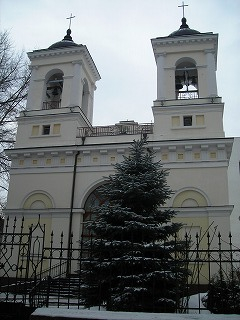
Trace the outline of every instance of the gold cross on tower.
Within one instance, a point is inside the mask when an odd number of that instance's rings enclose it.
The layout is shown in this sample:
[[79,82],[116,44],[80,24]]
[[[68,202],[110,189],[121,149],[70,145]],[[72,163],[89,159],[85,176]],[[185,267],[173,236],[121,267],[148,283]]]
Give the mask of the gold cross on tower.
[[188,6],[189,5],[185,5],[184,2],[185,1],[183,1],[181,6],[177,6],[180,7],[182,7],[183,9],[183,17],[185,17],[184,8],[184,7]]

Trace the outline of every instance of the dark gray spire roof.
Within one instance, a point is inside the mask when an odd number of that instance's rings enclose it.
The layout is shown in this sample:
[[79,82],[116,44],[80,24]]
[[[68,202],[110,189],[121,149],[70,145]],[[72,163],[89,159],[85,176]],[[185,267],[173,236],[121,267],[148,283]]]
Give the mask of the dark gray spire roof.
[[75,43],[72,39],[71,34],[71,30],[69,29],[68,28],[67,33],[63,39],[62,40],[51,45],[48,49],[55,49],[69,47],[75,46],[79,46],[79,45]]
[[187,35],[200,34],[200,32],[196,30],[189,28],[189,27],[186,22],[187,22],[186,18],[184,16],[181,21],[182,21],[182,24],[179,29],[171,33],[168,37],[183,36]]

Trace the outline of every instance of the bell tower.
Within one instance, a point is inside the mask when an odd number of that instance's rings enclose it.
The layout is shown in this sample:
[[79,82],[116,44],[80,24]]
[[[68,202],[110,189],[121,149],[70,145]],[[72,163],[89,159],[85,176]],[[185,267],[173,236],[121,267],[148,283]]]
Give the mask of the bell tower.
[[189,27],[184,16],[180,28],[169,35],[165,37],[159,37],[152,40],[152,45],[157,67],[157,99],[154,103],[153,109],[155,128],[155,135],[162,139],[175,139],[191,137],[195,138],[218,137],[224,137],[223,124],[223,103],[218,95],[216,78],[217,58],[218,34],[208,33],[202,33]]
[[[55,144],[75,144],[76,140],[76,131],[78,127],[91,127],[93,116],[93,108],[94,92],[96,88],[95,83],[101,78],[92,58],[86,46],[81,44],[77,44],[72,40],[70,28],[68,30],[63,40],[56,42],[46,49],[36,50],[27,54],[31,62],[30,68],[32,72],[30,82],[26,110],[22,112],[18,120],[18,132],[16,142],[16,147],[20,147],[43,146]],[[46,140],[47,135],[50,139]]]

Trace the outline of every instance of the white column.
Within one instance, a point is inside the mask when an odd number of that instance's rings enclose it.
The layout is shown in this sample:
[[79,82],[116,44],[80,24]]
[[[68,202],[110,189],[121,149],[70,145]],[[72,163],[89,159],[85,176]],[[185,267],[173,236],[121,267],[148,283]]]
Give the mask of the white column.
[[208,86],[208,94],[210,97],[214,97],[218,95],[217,92],[217,87],[216,72],[214,54],[214,50],[205,50],[207,61],[207,68]]
[[162,54],[158,54],[157,59],[157,100],[165,100],[166,93],[164,77],[164,65],[166,53],[160,53]]

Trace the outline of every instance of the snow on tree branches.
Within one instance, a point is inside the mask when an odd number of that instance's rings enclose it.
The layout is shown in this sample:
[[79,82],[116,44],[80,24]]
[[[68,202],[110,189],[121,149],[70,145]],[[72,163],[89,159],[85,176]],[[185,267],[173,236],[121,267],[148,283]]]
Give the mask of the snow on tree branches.
[[30,74],[24,53],[16,54],[10,41],[8,32],[0,32],[0,207],[4,207],[4,196],[8,188],[8,174],[10,167],[10,162],[4,151],[4,149],[12,147],[15,140],[16,126],[16,117],[25,106],[25,104]]
[[129,156],[125,156],[122,162],[115,165],[115,174],[109,176],[100,191],[107,200],[104,204],[94,207],[93,211],[97,217],[94,221],[87,222],[87,227],[92,231],[92,238],[83,244],[89,254],[85,258],[83,264],[84,271],[83,275],[83,293],[86,306],[105,305],[107,310],[124,311],[157,312],[174,312],[180,297],[180,290],[183,289],[188,272],[181,261],[181,252],[185,246],[184,242],[178,240],[177,233],[182,225],[172,222],[175,212],[163,206],[172,193],[167,183],[167,171],[163,169],[160,162],[154,162],[154,155],[148,148],[145,140],[132,142]]

